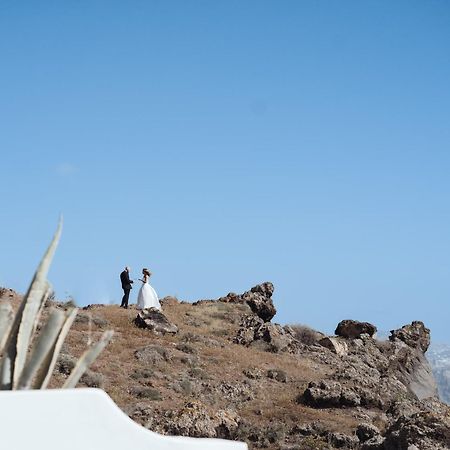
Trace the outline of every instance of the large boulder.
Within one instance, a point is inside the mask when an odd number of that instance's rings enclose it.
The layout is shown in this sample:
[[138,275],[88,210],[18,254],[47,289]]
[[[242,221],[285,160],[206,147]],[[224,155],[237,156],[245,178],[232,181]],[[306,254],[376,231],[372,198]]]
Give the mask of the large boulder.
[[423,322],[419,321],[414,321],[410,324],[406,325],[399,329],[391,330],[391,334],[388,339],[393,342],[398,340],[403,342],[407,345],[412,348],[421,350],[424,354],[427,351],[430,344],[430,330],[426,328]]
[[[271,282],[265,282],[255,286],[242,294],[237,294],[233,292],[228,293],[227,295],[218,299],[219,302],[226,303],[246,304],[250,307],[251,311],[265,322],[269,322],[276,314],[276,309],[273,304],[272,298],[271,298],[275,288]],[[211,300],[201,300],[194,303],[194,305],[197,305],[208,302],[214,302]]]
[[154,308],[151,308],[140,311],[134,321],[135,325],[141,328],[150,329],[148,330],[152,331],[157,334],[176,334],[178,331],[178,327],[174,324],[170,322],[164,314],[160,311]]
[[367,322],[361,322],[354,320],[342,320],[338,325],[335,331],[335,334],[342,337],[354,339],[361,337],[362,334],[366,334],[373,337],[377,331],[377,327]]
[[245,292],[242,296],[242,298],[250,307],[253,312],[259,317],[266,322],[268,322],[274,317],[276,313],[276,309],[271,298],[274,290],[273,284],[269,282],[266,282],[259,285],[255,286],[249,291]]

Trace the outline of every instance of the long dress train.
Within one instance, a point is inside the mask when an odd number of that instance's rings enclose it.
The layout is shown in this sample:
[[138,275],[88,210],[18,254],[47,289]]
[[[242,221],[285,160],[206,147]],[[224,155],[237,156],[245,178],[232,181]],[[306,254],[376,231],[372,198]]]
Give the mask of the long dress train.
[[156,292],[151,285],[146,282],[141,285],[138,295],[137,306],[138,309],[155,308],[161,311],[161,306]]

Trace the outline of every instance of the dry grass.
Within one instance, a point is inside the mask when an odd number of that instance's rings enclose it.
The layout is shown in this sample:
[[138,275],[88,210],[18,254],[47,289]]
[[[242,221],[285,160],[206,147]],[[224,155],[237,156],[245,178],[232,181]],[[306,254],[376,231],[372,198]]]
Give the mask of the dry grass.
[[[306,356],[270,353],[232,343],[232,339],[237,332],[242,315],[250,313],[246,305],[218,303],[205,303],[195,306],[183,303],[164,305],[164,314],[180,328],[177,336],[157,336],[147,330],[137,328],[133,323],[136,313],[134,307],[124,310],[115,305],[103,306],[89,310],[89,314],[107,321],[108,325],[100,326],[90,323],[76,322],[67,338],[66,351],[77,357],[84,351],[88,342],[97,340],[104,329],[112,329],[116,332],[113,340],[90,369],[104,376],[104,388],[117,404],[127,412],[135,405],[144,403],[149,407],[160,411],[181,408],[187,399],[200,399],[207,407],[215,409],[234,409],[246,421],[261,427],[268,427],[271,423],[280,422],[288,426],[319,421],[331,431],[352,432],[357,424],[350,410],[316,410],[294,402],[296,397],[302,392],[310,381],[322,378],[329,374],[331,368]],[[225,384],[249,387],[253,397],[250,401],[232,402],[223,395],[209,396],[194,389],[189,393],[189,383],[203,383],[213,389]],[[152,366],[135,358],[135,351],[150,345],[159,345],[171,354],[170,361],[161,361]],[[140,385],[156,389],[161,394],[161,400],[155,401],[136,397],[135,391]],[[288,376],[285,384],[264,376],[269,369],[284,370]],[[56,372],[50,387],[55,388],[62,385],[65,375]],[[250,380],[243,372],[257,368],[263,375],[258,379]],[[135,378],[136,371],[151,370],[152,377],[139,380]],[[187,344],[195,349],[194,355],[183,352],[177,344]],[[185,389],[174,389],[174,384],[184,381]]]

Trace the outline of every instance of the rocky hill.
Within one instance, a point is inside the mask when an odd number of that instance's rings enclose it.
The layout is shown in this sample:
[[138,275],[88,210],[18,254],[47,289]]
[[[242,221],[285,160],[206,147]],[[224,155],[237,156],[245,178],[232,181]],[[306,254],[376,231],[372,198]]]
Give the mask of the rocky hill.
[[[273,285],[265,282],[240,295],[231,293],[217,300],[202,300],[192,304],[169,298],[163,299],[163,314],[152,310],[139,313],[133,308],[125,310],[113,305],[91,305],[80,311],[58,362],[52,387],[60,386],[87,343],[96,340],[105,329],[115,329],[115,338],[81,381],[80,385],[102,387],[132,419],[153,430],[164,434],[217,437],[247,441],[250,448],[276,449],[381,449],[430,450],[450,448],[450,408],[438,400],[436,386],[430,367],[424,355],[430,343],[430,333],[420,321],[392,331],[388,341],[375,340],[376,326],[347,319],[338,325],[335,336],[327,336],[303,326],[282,326],[272,322],[276,312],[272,301]],[[12,291],[2,290],[2,300],[18,304],[20,297]],[[66,303],[50,302],[47,308],[68,308]]]

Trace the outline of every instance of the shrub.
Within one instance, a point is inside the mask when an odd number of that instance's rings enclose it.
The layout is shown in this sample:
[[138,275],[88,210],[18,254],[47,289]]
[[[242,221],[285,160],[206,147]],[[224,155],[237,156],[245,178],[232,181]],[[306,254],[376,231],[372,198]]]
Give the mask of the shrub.
[[299,324],[290,325],[290,327],[294,333],[295,338],[302,343],[306,345],[311,345],[315,343],[319,340],[325,335],[305,325]]

